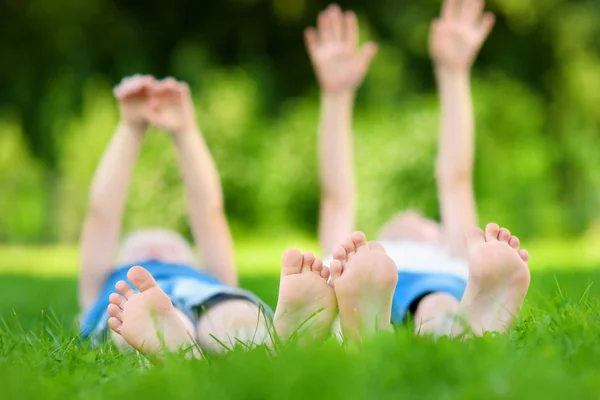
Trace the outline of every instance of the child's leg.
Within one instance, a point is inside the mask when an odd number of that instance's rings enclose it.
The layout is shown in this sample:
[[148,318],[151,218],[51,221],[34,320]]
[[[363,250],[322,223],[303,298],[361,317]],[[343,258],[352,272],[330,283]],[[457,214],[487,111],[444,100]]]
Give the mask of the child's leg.
[[459,302],[454,296],[444,293],[433,293],[424,297],[420,300],[417,308],[414,314],[415,328],[416,333],[422,335],[432,335],[436,337],[450,334],[459,306]]
[[270,316],[264,314],[258,306],[246,300],[240,299],[233,299],[221,302],[211,307],[201,316],[197,325],[197,340],[204,350],[214,353],[226,352],[239,345],[254,346],[269,342],[269,324]]
[[270,329],[268,318],[257,306],[245,300],[229,300],[211,307],[201,318],[198,325],[198,342],[208,349],[217,352],[222,352],[238,344],[249,345],[269,344],[274,334],[283,342],[296,339],[321,342],[329,336],[332,323],[336,313],[337,305],[334,291],[327,282],[330,274],[329,269],[323,266],[322,261],[316,258],[310,253],[302,253],[296,250],[288,250],[283,259],[278,303],[273,322],[274,330]]

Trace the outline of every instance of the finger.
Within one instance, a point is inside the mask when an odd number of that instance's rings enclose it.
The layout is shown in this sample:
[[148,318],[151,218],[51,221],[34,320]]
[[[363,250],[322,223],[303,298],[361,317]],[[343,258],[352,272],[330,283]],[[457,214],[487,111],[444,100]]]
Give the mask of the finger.
[[358,60],[356,64],[356,74],[363,76],[368,68],[372,60],[378,51],[378,45],[373,42],[367,42],[362,48],[360,52]]
[[480,33],[481,42],[485,41],[490,34],[495,24],[495,15],[489,12],[485,13],[481,21],[479,28],[479,35]]
[[159,95],[163,95],[168,93],[172,91],[173,89],[173,82],[166,79],[164,79],[159,81],[154,85],[152,90],[153,94]]
[[333,33],[333,37],[336,42],[343,41],[344,37],[344,21],[343,14],[340,7],[334,4],[330,6],[328,10],[329,16],[331,23],[331,28]]
[[359,28],[357,18],[355,13],[351,11],[347,11],[344,16],[345,32],[345,40],[347,45],[353,49],[357,48],[359,44]]
[[121,99],[127,97],[131,93],[135,83],[135,78],[131,77],[128,77],[123,79],[117,87],[115,87],[114,93],[117,98]]
[[441,12],[442,19],[447,20],[451,20],[456,18],[457,14],[457,10],[458,0],[444,0],[442,8],[442,14]]
[[306,29],[305,30],[304,34],[305,44],[310,57],[312,58],[315,51],[316,51],[318,44],[318,34],[315,28],[311,27]]
[[429,35],[431,53],[435,55],[435,54],[439,54],[441,50],[441,46],[439,38],[442,32],[443,22],[441,19],[436,19],[432,21],[430,29],[430,37]]
[[462,3],[459,16],[459,20],[464,23],[473,25],[477,23],[481,19],[485,4],[483,0],[463,0]]
[[328,12],[324,11],[319,14],[318,20],[319,38],[322,43],[328,43],[333,41],[334,37]]
[[156,80],[153,76],[149,75],[145,75],[140,78],[140,86],[144,89],[148,90],[152,88],[156,82]]

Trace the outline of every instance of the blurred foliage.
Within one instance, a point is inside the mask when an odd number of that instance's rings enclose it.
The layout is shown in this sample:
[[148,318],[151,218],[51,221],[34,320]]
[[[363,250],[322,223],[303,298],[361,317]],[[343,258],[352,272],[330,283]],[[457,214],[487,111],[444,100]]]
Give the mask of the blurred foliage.
[[[314,0],[227,0],[216,2],[137,0],[54,0],[5,0],[0,7],[0,51],[7,56],[0,66],[0,211],[0,242],[75,241],[85,211],[87,190],[96,164],[119,118],[109,89],[123,76],[137,72],[176,76],[190,82],[196,96],[199,121],[221,172],[230,220],[237,231],[286,231],[315,232],[319,198],[316,165],[317,88],[302,43],[302,31],[327,3]],[[473,85],[478,127],[476,189],[482,221],[497,220],[522,235],[578,234],[596,225],[600,196],[600,34],[600,3],[596,0],[489,0],[489,9],[498,15],[498,23],[475,68]],[[359,227],[372,233],[396,211],[412,206],[436,218],[437,204],[433,167],[436,150],[438,107],[427,47],[428,24],[438,13],[440,1],[376,0],[368,2],[349,0],[342,4],[359,12],[363,35],[379,41],[381,48],[358,99],[355,128],[356,161],[359,191]],[[166,135],[153,133],[144,147],[128,208],[126,226],[164,225],[187,231],[177,167]]]

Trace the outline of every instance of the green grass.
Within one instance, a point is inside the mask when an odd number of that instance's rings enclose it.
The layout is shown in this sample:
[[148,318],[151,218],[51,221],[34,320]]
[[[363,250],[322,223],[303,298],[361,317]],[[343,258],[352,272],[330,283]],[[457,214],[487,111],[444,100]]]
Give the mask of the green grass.
[[[151,368],[140,367],[139,359],[133,354],[120,354],[110,345],[89,349],[76,341],[75,319],[77,314],[75,277],[67,273],[34,275],[41,267],[24,270],[8,269],[0,277],[0,373],[0,399],[43,398],[79,398],[83,399],[118,398],[211,399],[364,398],[383,399],[424,398],[438,399],[597,398],[600,391],[600,284],[600,269],[590,269],[590,264],[566,265],[564,270],[556,270],[539,265],[534,269],[531,289],[520,322],[507,334],[495,337],[491,335],[465,343],[443,339],[437,342],[413,336],[408,328],[401,329],[393,336],[377,338],[358,351],[346,351],[332,341],[301,349],[291,346],[281,348],[277,356],[269,356],[263,347],[247,352],[239,349],[227,355],[202,361],[187,361],[174,357]],[[278,283],[276,272],[278,257],[272,256],[257,269],[249,267],[261,254],[248,252],[241,285],[255,292],[271,305],[275,305]]]

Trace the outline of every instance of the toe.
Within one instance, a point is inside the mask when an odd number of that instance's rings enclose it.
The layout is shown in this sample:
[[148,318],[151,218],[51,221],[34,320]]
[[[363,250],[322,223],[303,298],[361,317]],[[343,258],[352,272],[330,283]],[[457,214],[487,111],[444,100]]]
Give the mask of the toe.
[[117,306],[122,309],[124,306],[127,300],[121,295],[116,293],[112,293],[109,297],[109,301],[111,304],[115,304]]
[[505,228],[501,228],[498,234],[498,240],[503,242],[507,242],[510,240],[511,236],[511,234],[509,230]]
[[497,241],[500,230],[500,228],[498,224],[494,223],[491,223],[486,226],[485,237],[486,235],[486,241]]
[[109,314],[111,317],[116,318],[121,322],[123,321],[123,316],[121,308],[120,309],[117,305],[110,303],[107,309]]
[[317,274],[320,274],[323,269],[323,264],[322,260],[317,258],[318,259],[315,259],[312,265],[311,270]]
[[357,249],[362,247],[367,246],[367,240],[366,236],[363,232],[359,231],[355,231],[351,236],[351,238],[353,242],[354,247]]
[[282,276],[297,274],[301,272],[302,268],[303,261],[303,257],[301,252],[295,249],[287,250],[283,257],[282,266]]
[[320,274],[321,277],[327,280],[328,279],[329,279],[331,275],[331,271],[329,267],[324,266],[321,271]]
[[303,271],[310,271],[311,267],[315,260],[315,257],[313,253],[309,252],[303,254],[302,272]]
[[127,282],[121,280],[116,283],[115,288],[119,293],[127,299],[128,299],[132,298],[130,297],[135,294],[135,292]]
[[347,255],[349,255],[355,252],[356,251],[356,247],[353,240],[352,241],[352,237],[347,237],[342,243],[341,245]]
[[340,261],[345,261],[347,256],[346,250],[342,247],[341,246],[337,248],[336,248],[333,253],[333,258]]
[[138,266],[134,266],[128,271],[127,278],[141,293],[153,287],[157,286],[157,283],[151,274],[147,270],[142,267]]
[[528,263],[530,258],[529,252],[525,249],[521,249],[523,250],[520,250],[519,254],[522,260],[526,263]]
[[466,231],[465,236],[466,243],[468,247],[472,246],[476,246],[481,244],[485,242],[485,235],[483,230],[479,228],[471,228]]
[[508,242],[511,247],[516,250],[518,250],[520,246],[520,241],[517,236],[512,236],[509,240]]
[[112,317],[108,320],[108,324],[111,329],[117,333],[121,333],[120,332],[122,326],[122,322],[117,319],[118,318]]
[[342,262],[336,259],[332,261],[329,267],[330,271],[331,279],[332,279],[331,283],[334,284],[337,279],[339,279],[342,274],[343,270]]

